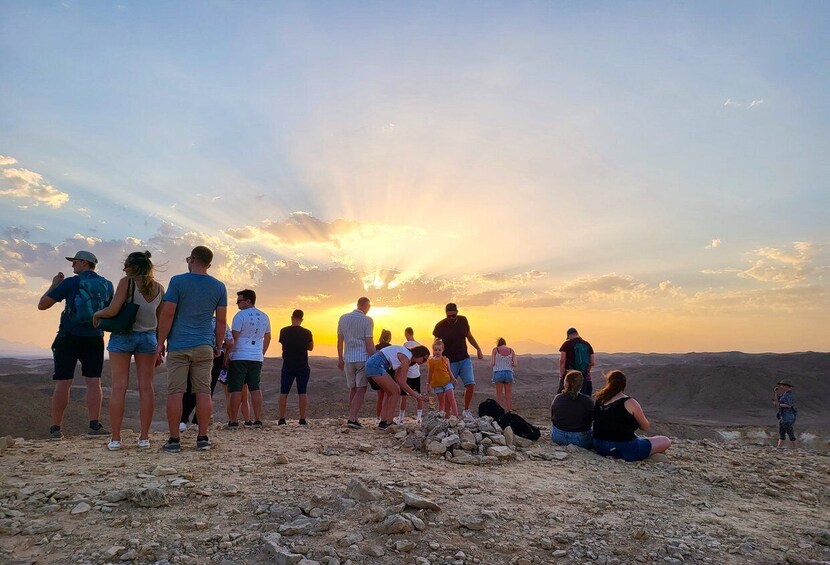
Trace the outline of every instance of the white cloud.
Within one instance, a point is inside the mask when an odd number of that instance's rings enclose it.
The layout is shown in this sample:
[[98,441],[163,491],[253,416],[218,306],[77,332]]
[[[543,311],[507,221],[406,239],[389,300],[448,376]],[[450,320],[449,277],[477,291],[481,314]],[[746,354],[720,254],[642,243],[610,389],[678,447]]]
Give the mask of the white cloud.
[[721,240],[718,238],[711,240],[710,244],[705,247],[707,249],[711,249],[718,248],[721,244]]
[[814,252],[814,246],[806,242],[794,242],[792,251],[771,247],[765,247],[754,250],[748,254],[751,258],[752,266],[738,274],[739,277],[752,279],[764,282],[792,285],[805,279],[808,273],[810,260]]
[[748,107],[748,109],[750,109],[758,107],[765,103],[766,102],[762,99],[758,99],[756,100],[752,100]]
[[0,196],[29,200],[29,204],[36,206],[44,204],[54,208],[59,208],[69,201],[69,195],[57,189],[45,181],[40,174],[23,168],[4,168],[0,173]]
[[17,163],[17,161],[15,158],[8,156],[0,155],[0,166],[5,166]]
[[741,107],[741,103],[734,101],[730,98],[727,98],[727,99],[723,104],[724,107]]

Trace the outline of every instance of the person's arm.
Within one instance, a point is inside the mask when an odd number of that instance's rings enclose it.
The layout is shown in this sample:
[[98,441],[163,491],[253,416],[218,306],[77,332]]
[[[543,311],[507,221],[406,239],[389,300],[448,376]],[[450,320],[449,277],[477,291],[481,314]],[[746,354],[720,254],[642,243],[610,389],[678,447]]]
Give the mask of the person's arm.
[[397,356],[401,363],[400,367],[395,372],[395,380],[402,390],[403,390],[410,396],[421,401],[427,400],[427,397],[422,395],[418,392],[414,391],[407,383],[407,375],[410,364],[410,359],[406,357],[403,353],[398,353]]
[[518,364],[517,357],[515,352],[516,351],[511,348],[511,364],[514,368],[518,366]]
[[161,309],[158,318],[157,341],[158,339],[157,354],[157,361],[161,361],[165,353],[165,342],[171,329],[174,316],[177,307],[177,303],[171,302],[163,301],[160,307]]
[[560,353],[559,366],[560,378],[564,378],[566,372],[567,356],[566,352],[562,351]]
[[216,315],[216,324],[214,338],[214,357],[219,357],[222,351],[222,346],[220,345],[223,341],[227,324],[227,306],[217,306],[215,311]]
[[230,360],[236,345],[238,342],[241,331],[236,330],[232,330],[233,341],[230,346],[227,350],[227,354],[226,359]]
[[309,339],[307,347],[308,352],[309,351],[313,351],[314,346],[313,337],[313,333],[312,335],[309,331]]
[[268,332],[264,334],[263,339],[263,357],[264,357],[269,347],[271,340],[271,334],[272,333]]
[[98,311],[93,314],[93,326],[97,327],[99,319],[104,318],[111,318],[117,315],[126,301],[129,285],[129,281],[128,277],[123,277],[118,283],[117,287],[112,300],[108,306]]
[[587,367],[587,372],[590,372],[591,368],[595,365],[595,356],[592,352],[589,359],[588,369]]
[[647,432],[650,426],[650,423],[644,414],[641,405],[632,397],[625,401],[624,408],[633,416],[637,422],[639,427],[642,431]]
[[57,303],[58,301],[48,296],[65,278],[63,273],[59,272],[53,278],[50,286],[39,300],[38,306],[38,310],[47,310]]
[[370,336],[365,338],[365,342],[366,352],[368,356],[372,356],[375,352],[375,347],[373,342],[373,338]]
[[427,361],[428,372],[427,377],[427,391],[428,395],[432,395],[432,388],[431,384],[433,377],[434,371],[432,363]]
[[470,330],[468,330],[466,337],[472,346],[476,349],[477,353],[477,359],[483,359],[483,353],[481,349],[477,343]]
[[452,380],[454,384],[457,384],[458,380],[453,374],[451,369],[451,365],[449,360],[447,356],[442,356],[442,359],[445,365],[446,369]]
[[344,348],[344,336],[338,332],[337,341],[338,365],[338,369],[344,369],[344,356],[343,352]]
[[490,365],[492,367],[494,367],[498,348],[496,347],[492,349]]

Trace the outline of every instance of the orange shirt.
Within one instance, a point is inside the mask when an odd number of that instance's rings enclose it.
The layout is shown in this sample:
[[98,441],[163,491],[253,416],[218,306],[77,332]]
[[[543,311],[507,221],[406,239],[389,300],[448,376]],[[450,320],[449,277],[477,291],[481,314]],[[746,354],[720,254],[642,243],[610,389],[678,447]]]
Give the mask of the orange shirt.
[[430,375],[429,384],[429,388],[442,387],[453,381],[449,371],[445,357],[438,358],[430,357],[427,361]]

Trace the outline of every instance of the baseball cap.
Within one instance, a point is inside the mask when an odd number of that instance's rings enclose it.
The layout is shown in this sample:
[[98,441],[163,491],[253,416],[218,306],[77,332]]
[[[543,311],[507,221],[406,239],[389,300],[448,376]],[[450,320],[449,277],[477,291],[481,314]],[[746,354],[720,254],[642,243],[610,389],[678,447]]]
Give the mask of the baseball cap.
[[783,380],[776,383],[777,385],[781,385],[785,386],[792,387],[792,384],[789,382],[785,380]]
[[78,251],[74,257],[65,257],[66,260],[72,261],[81,260],[86,261],[92,264],[97,264],[98,260],[96,256],[92,253],[88,251]]
[[445,312],[449,312],[453,311],[457,312],[458,310],[457,305],[454,303],[448,303],[445,308]]

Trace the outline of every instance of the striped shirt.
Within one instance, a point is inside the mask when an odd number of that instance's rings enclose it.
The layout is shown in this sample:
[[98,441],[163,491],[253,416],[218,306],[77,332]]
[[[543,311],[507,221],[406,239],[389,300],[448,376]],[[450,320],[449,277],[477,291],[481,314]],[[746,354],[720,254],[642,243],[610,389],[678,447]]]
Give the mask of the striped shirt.
[[494,354],[494,360],[493,371],[513,371],[512,361],[513,352],[511,348],[511,355],[502,355],[496,350]]
[[337,331],[338,337],[342,336],[344,340],[344,361],[349,363],[364,362],[368,359],[366,348],[366,338],[373,339],[373,320],[365,314],[360,309],[355,310],[340,317]]

